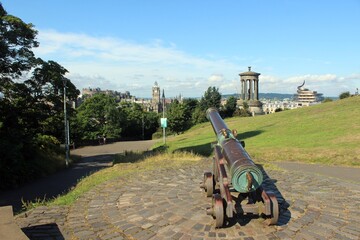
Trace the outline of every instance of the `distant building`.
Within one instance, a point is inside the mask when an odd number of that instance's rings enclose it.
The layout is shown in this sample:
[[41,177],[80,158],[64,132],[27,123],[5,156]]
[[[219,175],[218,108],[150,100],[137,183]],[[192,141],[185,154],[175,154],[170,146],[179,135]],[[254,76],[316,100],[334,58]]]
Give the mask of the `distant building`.
[[249,107],[249,111],[254,115],[259,115],[264,114],[261,101],[259,101],[259,77],[260,73],[255,72],[251,71],[251,67],[249,66],[247,72],[240,73],[241,90],[240,99],[237,103],[239,107],[242,107],[244,102],[246,102]]
[[156,112],[158,113],[162,111],[162,105],[160,96],[161,94],[160,87],[159,87],[157,82],[155,82],[153,87],[152,88],[152,94],[151,105],[149,110],[152,111]]
[[115,99],[119,101],[122,99],[131,99],[132,97],[129,91],[126,91],[123,93],[117,91],[111,90],[102,90],[99,88],[83,88],[82,91],[82,97],[86,97],[85,98],[88,96],[90,97],[94,95],[95,94],[104,94],[109,95],[115,97]]
[[80,106],[84,99],[91,97],[96,94],[102,94],[109,95],[115,98],[116,102],[125,101],[130,101],[134,100],[134,97],[130,95],[130,91],[126,91],[123,93],[117,91],[109,90],[102,90],[99,88],[83,88],[80,96],[77,101],[76,107]]
[[324,100],[323,94],[319,93],[316,92],[318,91],[312,91],[306,88],[303,88],[304,84],[305,86],[305,80],[302,85],[298,86],[297,89],[298,89],[296,94],[294,94],[294,101],[297,102],[298,102],[299,106],[308,106],[315,103],[318,103]]
[[321,93],[317,93],[316,91],[312,91],[306,88],[303,88],[305,82],[304,80],[303,84],[297,87],[297,92],[294,96],[292,100],[291,99],[275,100],[267,100],[265,99],[261,102],[263,102],[263,111],[267,114],[276,112],[278,109],[285,110],[289,110],[317,104],[321,103],[324,99]]
[[284,110],[288,110],[295,109],[300,107],[297,102],[295,102],[289,99],[277,100],[262,99],[263,106],[263,110],[265,114],[275,113],[278,109]]
[[96,94],[104,94],[112,96],[116,99],[116,102],[122,102],[124,101],[129,102],[136,103],[142,106],[145,111],[161,113],[164,108],[163,104],[167,105],[176,99],[180,102],[183,100],[181,95],[173,99],[166,99],[164,95],[164,89],[163,91],[163,95],[161,98],[161,91],[159,86],[157,82],[155,82],[152,88],[152,99],[146,98],[136,98],[135,96],[131,96],[129,91],[123,93],[111,90],[102,90],[99,88],[83,88],[81,96],[78,99],[77,106],[79,106],[86,98],[91,97]]

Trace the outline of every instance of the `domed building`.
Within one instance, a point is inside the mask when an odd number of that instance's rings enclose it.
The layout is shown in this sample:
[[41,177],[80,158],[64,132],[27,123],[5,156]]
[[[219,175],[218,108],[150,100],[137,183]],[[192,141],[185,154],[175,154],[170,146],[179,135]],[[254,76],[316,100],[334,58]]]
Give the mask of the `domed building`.
[[247,72],[240,73],[241,90],[240,99],[237,103],[240,107],[242,107],[244,102],[246,102],[249,107],[249,111],[254,115],[260,115],[264,114],[261,101],[259,101],[259,77],[260,73],[255,72],[251,71],[251,67],[249,66]]

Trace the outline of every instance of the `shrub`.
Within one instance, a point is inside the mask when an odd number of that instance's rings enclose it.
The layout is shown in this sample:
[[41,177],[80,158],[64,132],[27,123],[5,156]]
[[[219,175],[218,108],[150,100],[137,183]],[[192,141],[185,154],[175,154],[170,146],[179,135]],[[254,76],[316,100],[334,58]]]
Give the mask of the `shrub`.
[[325,98],[323,101],[323,103],[330,102],[332,102],[334,100],[330,98]]
[[348,91],[346,92],[344,92],[339,95],[339,99],[344,99],[350,97],[350,92]]
[[43,149],[47,149],[49,148],[54,149],[54,147],[59,148],[57,147],[61,144],[60,143],[56,137],[48,135],[44,135],[38,134],[35,139],[35,143],[39,148],[43,150]]

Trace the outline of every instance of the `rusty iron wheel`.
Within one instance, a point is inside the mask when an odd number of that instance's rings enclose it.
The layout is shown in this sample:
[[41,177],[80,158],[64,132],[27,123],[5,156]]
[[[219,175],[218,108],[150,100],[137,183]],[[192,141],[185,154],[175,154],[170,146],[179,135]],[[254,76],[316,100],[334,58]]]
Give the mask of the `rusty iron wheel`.
[[224,207],[223,200],[220,194],[214,194],[213,197],[213,210],[215,221],[215,227],[218,228],[222,227],[224,223]]
[[207,177],[205,181],[206,196],[208,197],[212,197],[213,196],[214,188],[213,179],[213,175],[210,173]]

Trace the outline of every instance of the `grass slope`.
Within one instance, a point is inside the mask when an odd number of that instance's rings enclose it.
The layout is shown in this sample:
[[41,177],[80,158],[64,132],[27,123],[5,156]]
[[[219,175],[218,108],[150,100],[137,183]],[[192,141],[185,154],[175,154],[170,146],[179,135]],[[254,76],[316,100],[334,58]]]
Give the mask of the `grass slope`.
[[[304,108],[280,112],[275,114],[259,116],[252,118],[234,118],[226,119],[226,123],[230,129],[237,129],[239,134],[238,139],[245,140],[246,144],[246,148],[250,155],[257,161],[264,161],[268,162],[277,161],[287,161],[310,162],[334,165],[339,165],[360,166],[360,97],[353,97],[345,99]],[[180,150],[191,151],[207,156],[211,156],[211,142],[216,141],[215,136],[209,122],[195,126],[185,133],[177,136],[168,138],[167,142],[170,151],[178,151]]]

